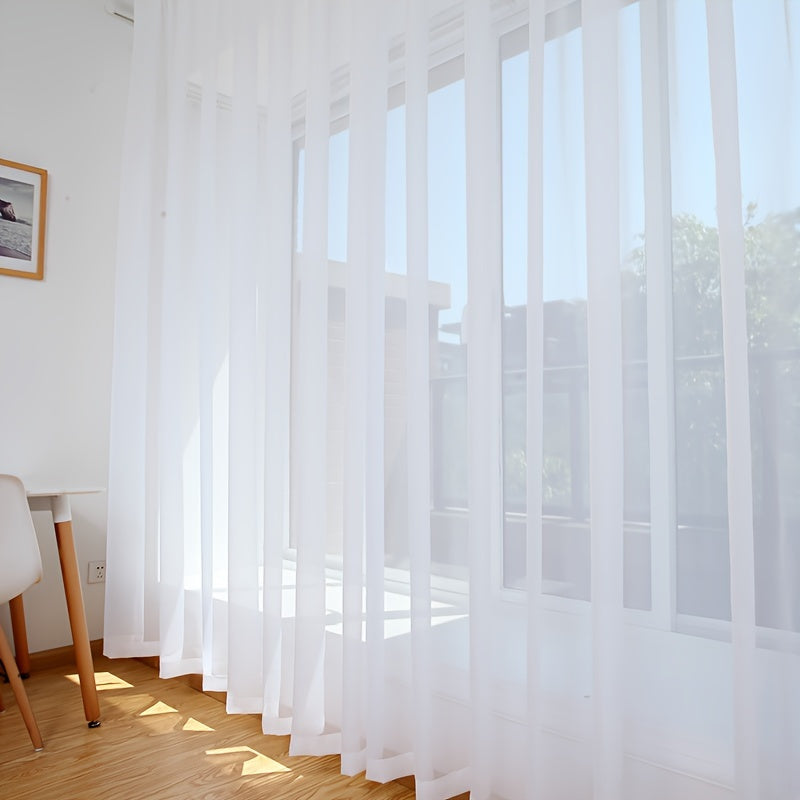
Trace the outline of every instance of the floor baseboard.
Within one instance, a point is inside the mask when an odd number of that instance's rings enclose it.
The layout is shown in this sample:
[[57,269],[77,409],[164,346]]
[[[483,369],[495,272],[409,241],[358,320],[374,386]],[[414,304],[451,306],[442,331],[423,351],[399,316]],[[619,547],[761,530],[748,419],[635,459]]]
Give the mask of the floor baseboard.
[[[72,645],[68,645],[61,647],[30,653],[31,672],[39,671],[57,667],[75,665],[74,649]],[[90,642],[90,647],[93,657],[97,657],[102,655],[103,647],[103,639],[97,639]]]

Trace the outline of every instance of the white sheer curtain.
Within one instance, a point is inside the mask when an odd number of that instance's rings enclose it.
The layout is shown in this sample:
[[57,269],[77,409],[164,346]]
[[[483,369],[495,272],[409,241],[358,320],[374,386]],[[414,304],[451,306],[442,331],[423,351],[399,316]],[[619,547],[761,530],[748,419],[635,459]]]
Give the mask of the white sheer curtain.
[[341,753],[343,771],[381,781],[414,774],[418,797],[438,800],[469,791],[473,798],[779,800],[800,797],[800,298],[800,4],[795,0],[506,0],[336,0],[138,0],[123,169],[114,352],[105,645],[108,656],[159,655],[162,674],[202,673],[206,688],[227,691],[229,711],[262,714],[264,733],[290,734],[292,753]]

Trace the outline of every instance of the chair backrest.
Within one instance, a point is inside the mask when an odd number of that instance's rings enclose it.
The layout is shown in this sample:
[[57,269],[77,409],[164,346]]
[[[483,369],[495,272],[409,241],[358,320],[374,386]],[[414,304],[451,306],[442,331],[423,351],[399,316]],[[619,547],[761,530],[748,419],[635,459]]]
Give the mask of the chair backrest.
[[20,479],[11,475],[0,475],[0,604],[18,595],[42,578],[42,563],[34,526],[27,500],[25,489]]

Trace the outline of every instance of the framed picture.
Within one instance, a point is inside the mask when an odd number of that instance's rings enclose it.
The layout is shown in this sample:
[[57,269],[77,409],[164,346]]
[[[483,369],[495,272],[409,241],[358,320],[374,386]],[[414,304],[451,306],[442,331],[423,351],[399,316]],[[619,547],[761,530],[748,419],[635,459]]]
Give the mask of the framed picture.
[[38,280],[43,279],[47,180],[46,170],[0,158],[0,275],[9,275]]

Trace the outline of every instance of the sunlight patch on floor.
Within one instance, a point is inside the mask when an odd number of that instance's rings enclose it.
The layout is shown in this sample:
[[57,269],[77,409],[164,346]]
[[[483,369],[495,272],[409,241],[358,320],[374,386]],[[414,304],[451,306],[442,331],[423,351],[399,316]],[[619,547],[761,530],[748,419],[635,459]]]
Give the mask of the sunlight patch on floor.
[[211,756],[245,753],[253,754],[253,758],[249,759],[242,764],[242,768],[241,775],[244,776],[291,772],[291,769],[249,747],[243,746],[235,747],[223,748],[206,751],[206,755]]
[[190,717],[183,726],[181,730],[188,731],[198,731],[207,732],[214,731],[215,729],[206,725],[192,717]]
[[[133,685],[109,672],[95,672],[95,682],[98,691],[105,691],[119,689],[135,688]],[[69,674],[64,677],[70,681],[80,686],[79,674]]]
[[139,716],[149,716],[174,713],[179,713],[178,710],[161,701],[157,701],[156,703],[140,713]]

